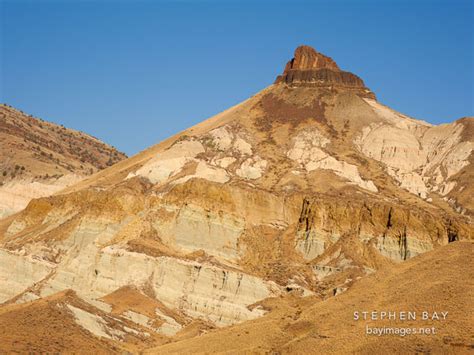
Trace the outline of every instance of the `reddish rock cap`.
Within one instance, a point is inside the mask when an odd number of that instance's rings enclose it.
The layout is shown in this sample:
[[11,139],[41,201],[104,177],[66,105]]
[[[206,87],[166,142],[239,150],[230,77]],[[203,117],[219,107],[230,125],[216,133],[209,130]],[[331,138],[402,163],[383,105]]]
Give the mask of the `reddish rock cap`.
[[322,87],[338,88],[341,90],[349,90],[360,96],[367,97],[375,99],[375,95],[367,88],[362,80],[357,75],[341,70],[333,59],[318,52],[310,46],[302,45],[295,49],[294,57],[286,65],[283,74],[278,76],[275,83],[284,83],[293,87],[299,86]]
[[340,71],[339,67],[333,59],[318,52],[313,48],[306,45],[301,46],[297,47],[294,53],[294,58],[289,61],[285,67],[284,74],[291,70],[297,70],[320,69],[325,68],[337,71]]

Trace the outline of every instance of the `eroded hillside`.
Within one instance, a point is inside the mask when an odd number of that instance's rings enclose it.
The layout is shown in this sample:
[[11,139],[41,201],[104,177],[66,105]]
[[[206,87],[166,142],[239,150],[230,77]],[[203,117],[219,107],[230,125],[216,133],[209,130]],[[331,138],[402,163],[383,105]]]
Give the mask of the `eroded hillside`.
[[66,187],[71,185],[92,174],[125,158],[124,154],[93,137],[28,115],[7,105],[0,105],[0,218],[11,214],[24,208],[31,199],[50,195]]
[[[334,61],[308,47],[299,48],[276,83],[247,100],[138,154],[77,183],[58,195],[33,200],[26,209],[0,222],[0,283],[0,302],[11,305],[32,301],[33,305],[69,290],[65,295],[85,304],[75,309],[60,307],[93,338],[105,338],[125,348],[137,343],[136,337],[149,339],[141,348],[192,337],[215,329],[263,318],[269,312],[265,304],[284,298],[303,304],[345,296],[358,281],[379,270],[392,269],[395,265],[434,249],[445,250],[448,243],[474,239],[471,202],[460,192],[472,190],[472,181],[466,177],[472,172],[472,119],[468,118],[440,127],[399,114],[376,101],[375,96],[356,75],[341,71]],[[151,307],[143,309],[121,302],[117,294],[125,298],[140,299]],[[111,326],[122,320],[127,328]]]

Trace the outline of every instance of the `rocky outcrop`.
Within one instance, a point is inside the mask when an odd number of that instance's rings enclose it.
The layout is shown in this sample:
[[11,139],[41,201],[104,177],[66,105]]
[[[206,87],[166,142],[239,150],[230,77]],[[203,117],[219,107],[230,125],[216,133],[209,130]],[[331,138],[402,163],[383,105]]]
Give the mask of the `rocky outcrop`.
[[[237,217],[222,213],[210,213],[197,206],[187,205],[180,209],[175,208],[176,215],[169,216],[171,223],[167,223],[164,217],[156,221],[157,232],[163,236],[163,242],[169,244],[168,255],[157,256],[126,250],[127,245],[118,241],[147,224],[146,220],[130,216],[119,218],[112,216],[84,216],[73,227],[68,227],[68,215],[44,212],[43,222],[52,235],[61,235],[60,239],[45,241],[29,241],[16,253],[0,249],[0,283],[9,286],[0,292],[0,302],[6,301],[20,294],[25,293],[19,302],[49,296],[67,289],[72,289],[82,298],[92,303],[122,287],[131,286],[146,290],[169,308],[183,312],[193,318],[201,318],[220,326],[236,323],[262,315],[263,311],[257,308],[249,309],[248,306],[265,298],[278,295],[281,289],[274,283],[266,281],[237,269],[213,262],[212,259],[195,261],[183,256],[189,252],[205,250],[211,255],[224,259],[235,260],[237,256],[237,242],[243,230],[243,221]],[[11,228],[12,242],[16,239],[15,232],[21,234],[26,225],[18,216],[15,228]],[[65,209],[61,198],[57,196],[55,209]],[[106,198],[109,209],[116,201]],[[133,206],[132,196],[127,201]],[[47,259],[55,259],[48,263]]]
[[333,59],[318,52],[313,48],[306,45],[302,45],[297,47],[294,53],[294,57],[287,63],[285,69],[284,74],[291,70],[298,70],[321,69],[330,69],[336,71],[341,71]]
[[15,296],[22,293],[48,276],[54,268],[53,264],[40,259],[36,259],[31,256],[24,256],[4,250],[0,250],[0,304]]
[[291,159],[297,162],[308,172],[318,169],[331,171],[342,178],[347,180],[351,183],[373,192],[378,192],[377,188],[372,181],[366,181],[361,177],[357,166],[339,160],[327,153],[324,149],[330,141],[317,131],[307,130],[301,133],[294,138],[292,148],[288,151],[287,156]]
[[416,120],[396,112],[374,100],[364,99],[370,107],[384,121],[366,126],[353,142],[367,156],[383,163],[388,174],[398,181],[401,187],[422,198],[428,198],[431,193],[435,192],[442,196],[447,196],[458,184],[451,178],[470,165],[471,156],[474,149],[474,140],[465,137],[469,129],[463,124],[459,122],[437,126],[432,126],[424,121]]
[[[170,308],[180,310],[193,317],[208,319],[218,325],[227,325],[258,317],[264,313],[260,309],[249,310],[247,306],[267,297],[277,294],[278,288],[257,278],[245,274],[195,262],[191,262],[167,257],[156,258],[115,248],[108,248],[99,254],[95,253],[88,256],[84,253],[69,262],[59,266],[55,277],[44,286],[42,293],[43,297],[70,287],[85,299],[97,299],[124,286],[134,285],[138,287],[147,287],[154,292],[156,298]],[[95,255],[99,256],[91,259]]]
[[244,231],[245,221],[240,217],[226,213],[222,211],[218,213],[207,210],[199,206],[189,203],[181,208],[171,205],[166,206],[166,211],[171,215],[170,218],[157,220],[152,223],[154,227],[165,242],[169,245],[177,249],[187,252],[203,251],[210,255],[213,255],[228,260],[237,260],[239,256],[238,251],[238,244],[239,238]]
[[343,236],[354,235],[364,244],[373,246],[383,255],[395,261],[403,261],[430,250],[440,245],[444,245],[459,238],[459,229],[463,230],[463,238],[471,239],[473,231],[468,225],[455,225],[450,221],[438,220],[435,216],[425,212],[414,213],[408,209],[401,207],[395,207],[381,203],[352,203],[340,201],[334,201],[330,202],[319,199],[304,199],[302,205],[296,233],[296,249],[308,260],[312,260],[321,255],[332,246],[336,244]]
[[344,86],[365,88],[365,86],[362,80],[357,76],[349,72],[339,71],[324,68],[322,69],[306,69],[302,70],[298,69],[289,69],[286,73],[276,78],[276,83],[284,82],[293,85],[311,85],[311,83],[316,86],[319,85],[331,85],[331,84]]
[[364,82],[356,75],[349,72],[341,71],[333,59],[318,52],[310,46],[302,45],[295,50],[294,57],[286,65],[283,74],[277,77],[275,83],[285,83],[291,86],[334,86],[357,90],[362,95],[367,97],[376,98],[370,90],[366,88]]
[[10,215],[25,208],[32,199],[51,195],[79,181],[85,177],[83,176],[73,174],[69,174],[58,178],[53,178],[45,180],[25,179],[17,179],[13,181],[10,181],[0,186],[0,219]]

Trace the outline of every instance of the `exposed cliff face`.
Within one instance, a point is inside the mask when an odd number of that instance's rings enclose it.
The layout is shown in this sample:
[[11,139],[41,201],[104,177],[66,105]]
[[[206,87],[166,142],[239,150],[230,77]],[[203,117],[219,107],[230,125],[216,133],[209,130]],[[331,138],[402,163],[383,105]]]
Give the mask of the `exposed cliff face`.
[[[33,200],[23,211],[0,221],[0,282],[6,285],[0,292],[0,302],[17,303],[51,297],[70,288],[83,304],[65,302],[74,323],[111,342],[126,339],[126,330],[112,325],[117,316],[131,322],[138,337],[146,337],[145,332],[161,337],[156,342],[255,319],[267,313],[261,302],[275,296],[322,299],[348,292],[360,278],[455,241],[474,239],[474,229],[468,212],[460,213],[454,203],[446,203],[445,197],[457,198],[457,204],[465,203],[458,188],[472,189],[472,182],[465,178],[471,169],[472,138],[470,120],[438,127],[413,119],[389,109],[371,98],[363,85],[334,79],[342,73],[333,60],[303,46],[284,72],[312,71],[308,81],[280,81],[240,104],[66,189],[62,194]],[[137,309],[132,302],[121,305],[118,316],[119,294],[150,305],[145,309]]]
[[[339,240],[347,235],[354,235],[364,243],[368,243],[384,256],[396,261],[402,261],[430,250],[438,246],[447,244],[455,239],[459,233],[464,235],[467,240],[474,237],[473,232],[469,225],[448,220],[440,220],[437,216],[421,210],[417,212],[410,208],[377,202],[361,201],[346,202],[318,199],[312,200],[304,199],[297,229],[297,247],[307,260],[324,260],[323,255],[329,246],[337,245]],[[367,266],[375,266],[369,262]]]
[[[373,123],[363,128],[361,133],[354,140],[357,147],[367,156],[383,163],[388,174],[395,178],[399,183],[401,187],[423,198],[428,198],[431,191],[448,200],[451,191],[457,187],[457,192],[471,185],[460,180],[453,178],[462,171],[467,175],[472,169],[472,152],[474,148],[474,140],[467,138],[471,129],[461,121],[456,121],[452,123],[438,126],[431,126],[424,122],[411,119],[392,110],[372,100],[366,100],[372,108],[376,112],[383,118],[385,122]],[[464,207],[456,204],[456,200],[452,199],[451,204],[462,214],[472,214],[469,203]],[[467,118],[464,122],[473,120]]]
[[[217,329],[202,336],[189,339],[178,339],[174,342],[150,349],[144,353],[175,354],[185,352],[200,352],[204,347],[208,353],[226,353],[241,352],[244,343],[246,352],[258,353],[309,354],[388,353],[425,352],[458,353],[469,352],[471,344],[470,333],[472,329],[470,315],[471,296],[474,291],[473,283],[469,281],[474,277],[474,264],[471,256],[474,251],[474,244],[462,242],[440,248],[403,263],[392,266],[364,278],[345,293],[322,301],[315,297],[270,299],[263,303],[270,311],[263,317],[254,321],[240,324],[230,328]],[[375,336],[365,335],[366,327],[406,328],[435,327],[436,334],[412,334],[404,336],[392,335]],[[409,310],[416,310],[418,319],[382,319],[362,321],[362,312],[368,310]],[[420,322],[420,311],[427,309],[432,317],[431,310],[442,309],[449,314],[446,321],[429,319]],[[356,310],[361,318],[356,322],[353,315]]]
[[286,65],[283,74],[278,76],[275,83],[285,83],[291,86],[337,87],[353,91],[362,96],[375,99],[374,95],[370,90],[366,88],[363,81],[357,76],[349,72],[341,71],[335,62],[330,58],[316,51],[312,47],[306,46],[300,46],[295,50],[294,57]]
[[339,67],[333,59],[323,54],[318,52],[313,48],[307,45],[303,45],[296,48],[294,56],[286,65],[284,73],[286,73],[290,70],[297,70],[320,69],[324,68],[329,69],[336,71],[340,71]]

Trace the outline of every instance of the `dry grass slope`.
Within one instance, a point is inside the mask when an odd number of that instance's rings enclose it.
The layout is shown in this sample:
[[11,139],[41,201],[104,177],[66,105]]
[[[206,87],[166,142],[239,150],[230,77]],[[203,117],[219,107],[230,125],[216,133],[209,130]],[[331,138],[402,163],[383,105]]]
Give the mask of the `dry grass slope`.
[[[474,348],[473,338],[474,334],[472,308],[472,296],[474,292],[474,263],[472,258],[474,247],[473,242],[456,242],[416,257],[408,261],[382,270],[356,283],[352,289],[341,295],[322,301],[312,298],[283,298],[270,300],[266,302],[271,311],[262,318],[231,327],[211,332],[200,337],[165,345],[157,348],[149,349],[149,353],[295,353],[299,354],[316,353],[332,354],[351,353],[377,354],[384,353],[451,353],[455,354],[472,352]],[[353,321],[353,312],[365,310],[416,311],[449,311],[447,321]],[[422,335],[412,335],[403,337],[388,335],[379,337],[365,335],[365,325],[376,327],[436,327],[438,336]]]

